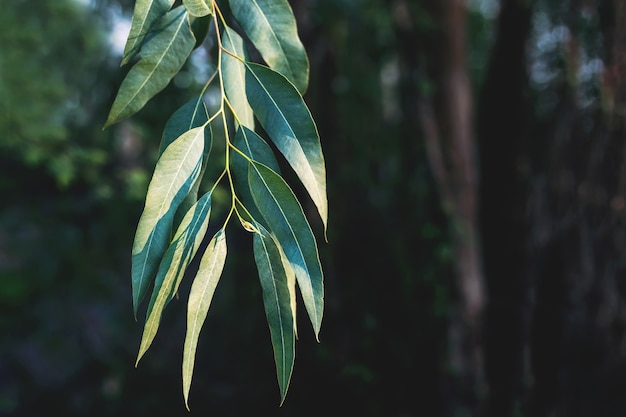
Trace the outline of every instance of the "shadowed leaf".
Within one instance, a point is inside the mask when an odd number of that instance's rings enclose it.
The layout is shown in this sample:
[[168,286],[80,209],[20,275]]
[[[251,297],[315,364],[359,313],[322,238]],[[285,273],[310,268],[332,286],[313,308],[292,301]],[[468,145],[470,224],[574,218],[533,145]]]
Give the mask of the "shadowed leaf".
[[323,312],[323,275],[315,239],[309,224],[299,203],[290,188],[280,176],[265,165],[253,161],[249,172],[249,185],[255,203],[265,222],[268,226],[268,230],[274,235],[295,273],[305,306],[317,337],[319,333]]
[[254,254],[263,293],[263,300],[267,320],[270,331],[281,397],[281,405],[285,398],[293,369],[295,354],[295,330],[294,325],[295,319],[291,306],[291,293],[289,289],[288,277],[283,265],[281,254],[278,246],[269,233],[257,222],[259,233],[255,233],[253,239]]

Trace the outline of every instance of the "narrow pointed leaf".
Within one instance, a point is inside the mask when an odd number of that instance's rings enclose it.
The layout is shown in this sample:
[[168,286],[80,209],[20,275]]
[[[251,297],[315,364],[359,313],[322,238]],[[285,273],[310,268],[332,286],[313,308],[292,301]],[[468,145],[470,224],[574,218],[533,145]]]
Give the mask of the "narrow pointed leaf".
[[[208,120],[208,112],[204,103],[201,97],[196,97],[188,102],[177,110],[167,121],[162,135],[159,152],[161,155],[168,145],[185,132],[193,128],[204,125]],[[197,179],[185,200],[181,203],[174,220],[174,226],[177,227],[182,218],[192,205],[196,204],[198,191],[207,165],[209,155],[212,145],[212,132],[209,124],[205,129],[205,143],[203,155],[202,169]]]
[[195,39],[190,27],[187,14],[183,6],[179,6],[165,15],[157,24],[154,34],[144,44],[141,49],[141,58],[131,69],[123,81],[115,99],[104,127],[105,128],[116,122],[132,115],[138,111],[154,96],[161,91],[180,70],[192,51],[195,44]]
[[230,0],[230,5],[234,17],[260,53],[268,66],[284,75],[303,94],[306,90],[308,85],[309,71],[308,57],[297,32],[297,24],[291,8],[287,0]]
[[326,190],[326,178],[325,165],[318,132],[310,113],[301,96],[289,82],[280,74],[264,66],[247,62],[246,87],[249,102],[257,118],[271,139],[290,164],[304,185],[316,206],[326,230],[328,209]]
[[142,43],[149,32],[153,24],[160,19],[169,11],[175,0],[136,0],[132,18],[130,31],[128,37],[124,50],[123,57],[121,64],[125,65],[140,51]]
[[133,245],[132,255],[132,288],[134,312],[136,317],[138,305],[145,295],[164,253],[169,245],[173,218],[178,207],[186,197],[194,183],[200,171],[204,146],[204,130],[201,126],[186,132],[168,146],[159,159],[148,188],[145,206],[139,221]]
[[187,212],[178,228],[170,245],[163,257],[158,270],[149,306],[137,360],[137,364],[150,346],[158,330],[162,314],[165,307],[173,297],[182,279],[187,267],[195,255],[206,232],[209,222],[211,202],[210,193],[207,193]]
[[200,17],[212,15],[213,11],[213,5],[212,0],[183,0],[183,4],[191,16]]
[[[246,70],[243,62],[223,52],[221,60],[221,66],[225,92],[228,99],[240,123],[254,130],[254,115],[247,98],[245,83],[245,74]],[[222,34],[222,43],[224,48],[244,60],[248,60],[248,54],[241,36],[229,27],[227,25]]]
[[249,185],[255,203],[268,226],[268,230],[276,237],[295,273],[305,306],[317,337],[319,333],[323,312],[323,275],[318,253],[316,241],[309,224],[299,203],[292,191],[282,178],[268,167],[254,161],[249,172]]
[[282,403],[286,395],[293,369],[295,354],[295,332],[294,325],[295,319],[292,313],[291,304],[291,296],[286,272],[284,268],[280,250],[269,233],[261,225],[257,223],[260,232],[254,234],[253,242],[254,254],[263,293],[263,301],[267,320],[270,331]]
[[189,410],[188,399],[192,379],[195,357],[199,334],[208,312],[213,295],[224,267],[227,251],[225,231],[221,229],[210,241],[200,263],[199,269],[191,288],[188,302],[187,323],[187,329],[184,343],[182,373],[184,401]]
[[298,336],[296,314],[296,282],[297,280],[293,269],[282,248],[279,245],[278,249],[279,248],[283,265],[287,278],[287,284],[290,295],[290,306],[292,311],[294,331],[295,338],[297,339]]

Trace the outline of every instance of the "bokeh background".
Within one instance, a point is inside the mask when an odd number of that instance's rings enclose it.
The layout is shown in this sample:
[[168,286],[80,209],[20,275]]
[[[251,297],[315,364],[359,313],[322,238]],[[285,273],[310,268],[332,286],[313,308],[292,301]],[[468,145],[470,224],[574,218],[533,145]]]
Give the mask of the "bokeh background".
[[[296,362],[290,390],[282,408],[249,235],[231,226],[227,264],[201,336],[190,402],[193,415],[232,416],[369,416],[618,417],[626,414],[626,4],[622,0],[291,0],[311,63],[311,82],[305,98],[317,122],[327,163],[330,218],[327,244],[323,242],[320,226],[312,215],[325,273],[326,311],[318,344],[304,314],[300,314]],[[211,41],[199,48],[173,82],[137,115],[102,132],[101,127],[127,67],[118,67],[133,5],[132,0],[10,0],[0,10],[0,416],[186,416],[181,390],[181,362],[188,281],[181,288],[181,299],[170,303],[157,339],[137,369],[134,364],[143,325],[133,319],[130,290],[130,249],[167,117],[198,92],[215,65]]]

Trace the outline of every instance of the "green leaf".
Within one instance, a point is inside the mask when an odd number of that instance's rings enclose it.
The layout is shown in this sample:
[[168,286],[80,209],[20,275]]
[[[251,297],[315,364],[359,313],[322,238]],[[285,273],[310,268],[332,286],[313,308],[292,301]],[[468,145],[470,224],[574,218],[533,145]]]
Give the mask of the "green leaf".
[[[193,128],[204,125],[208,120],[208,112],[204,103],[201,97],[196,97],[188,102],[177,110],[167,121],[162,135],[159,152],[161,155],[168,145],[185,132]],[[178,225],[182,218],[192,205],[196,203],[199,187],[208,161],[208,157],[212,147],[212,133],[211,126],[207,125],[205,129],[205,143],[203,155],[202,169],[197,179],[185,200],[181,203],[174,220],[174,226]]]
[[185,8],[186,8],[190,15],[197,17],[201,17],[211,15],[213,14],[213,4],[211,0],[183,0],[183,4]]
[[[242,151],[245,155],[254,160],[267,166],[276,172],[280,173],[280,168],[272,150],[265,140],[255,132],[245,126],[240,126],[237,131],[233,144],[236,148]],[[233,164],[239,164],[240,167],[245,168],[245,172],[247,173],[248,163],[244,158],[235,152],[233,152]]]
[[301,96],[293,86],[280,74],[262,65],[246,62],[246,88],[249,102],[257,118],[271,139],[290,164],[304,185],[316,206],[326,230],[327,224],[328,207],[326,191],[326,178],[325,165],[318,132],[311,115]]
[[204,144],[204,127],[199,127],[186,132],[168,146],[159,159],[149,185],[144,209],[137,228],[132,251],[132,287],[134,312],[136,317],[138,306],[146,292],[170,241],[170,235],[174,215],[178,207],[187,195],[199,174],[201,167]]
[[208,112],[204,103],[200,96],[191,100],[175,111],[166,123],[162,136],[159,150],[159,154],[162,154],[166,147],[181,135],[187,131],[205,124],[208,120]]
[[125,47],[121,64],[125,65],[138,53],[146,36],[151,29],[153,24],[160,19],[169,11],[175,0],[136,0],[131,23],[131,27]]
[[279,245],[279,249],[281,254],[281,258],[283,265],[287,278],[287,283],[288,289],[290,293],[290,305],[292,312],[293,321],[294,329],[294,334],[297,339],[298,334],[297,330],[296,309],[296,285],[297,279],[294,271],[282,248]]
[[144,329],[137,359],[136,364],[150,346],[158,330],[164,308],[174,296],[183,277],[187,267],[192,260],[203,239],[209,223],[211,203],[211,194],[207,193],[194,205],[187,212],[178,228],[170,245],[163,257],[158,270],[146,318]]
[[292,311],[291,304],[292,300],[287,275],[283,265],[280,249],[269,233],[258,222],[256,226],[260,232],[254,234],[253,241],[254,254],[263,293],[263,300],[267,321],[269,326],[281,396],[281,405],[285,398],[293,369],[295,354],[295,318]]
[[226,238],[224,229],[220,229],[211,240],[203,256],[195,279],[191,288],[188,302],[187,323],[187,328],[183,352],[183,361],[182,370],[184,399],[188,410],[188,399],[191,383],[199,334],[208,312],[213,295],[224,267],[227,251]]
[[204,130],[204,150],[200,172],[186,198],[181,203],[176,213],[173,224],[176,228],[180,223],[182,218],[192,205],[193,206],[197,201],[201,183],[204,177],[208,162],[213,140],[213,135],[211,125],[207,124]]
[[252,161],[252,166],[249,170],[249,185],[254,201],[270,231],[276,238],[295,273],[305,306],[317,337],[320,329],[323,312],[323,275],[318,253],[316,241],[310,226],[298,201],[290,188],[280,176],[265,165]]
[[210,26],[213,20],[211,16],[203,16],[205,17],[190,18],[190,23],[192,31],[196,40],[194,46],[194,50],[201,46],[205,40],[209,32]]
[[[238,149],[248,157],[269,167],[276,172],[280,174],[280,169],[273,152],[268,144],[258,134],[244,126],[240,126],[237,131],[233,144]],[[231,167],[235,177],[235,181],[236,191],[239,198],[243,203],[247,212],[249,212],[255,220],[260,221],[267,227],[253,200],[248,184],[248,170],[250,165],[247,160],[235,151],[231,151]],[[252,219],[247,220],[252,222]]]
[[[223,52],[221,60],[221,67],[225,93],[239,122],[249,128],[254,129],[254,115],[247,99],[245,84],[245,67],[242,61]],[[222,44],[225,49],[243,59],[248,60],[248,54],[242,38],[232,29],[226,26],[222,34]]]
[[284,75],[303,94],[306,90],[308,85],[309,71],[308,57],[297,32],[297,24],[291,8],[287,0],[229,0],[230,6],[234,17],[260,53],[268,66]]
[[158,23],[154,34],[143,45],[141,49],[141,59],[133,66],[124,79],[117,94],[104,127],[105,128],[125,118],[129,117],[138,111],[154,96],[167,86],[170,81],[180,70],[192,51],[195,44],[195,38],[190,27],[187,13],[183,7],[179,6],[166,14]]

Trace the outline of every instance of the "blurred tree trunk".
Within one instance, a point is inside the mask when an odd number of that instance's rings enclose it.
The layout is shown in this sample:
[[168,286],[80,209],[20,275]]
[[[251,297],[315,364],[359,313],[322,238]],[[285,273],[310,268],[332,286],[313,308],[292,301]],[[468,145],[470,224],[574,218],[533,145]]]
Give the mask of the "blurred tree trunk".
[[[448,216],[455,271],[456,293],[459,309],[451,314],[448,337],[450,374],[445,383],[447,415],[454,415],[460,411],[474,416],[478,409],[478,402],[483,385],[481,374],[480,324],[484,302],[484,291],[477,224],[477,178],[473,132],[473,98],[466,60],[465,3],[460,0],[451,0],[421,3],[422,8],[412,7],[404,0],[391,1],[401,59],[415,89],[402,88],[402,109],[417,115],[429,162],[444,210]],[[417,84],[427,78],[434,87],[432,92],[417,89]],[[417,23],[425,20],[416,15],[425,13],[434,25],[421,28]]]
[[[538,182],[533,194],[534,242],[538,269],[531,337],[532,371],[535,382],[529,406],[533,416],[605,416],[624,415],[623,387],[626,383],[626,312],[623,301],[626,297],[623,279],[626,274],[626,230],[624,224],[626,185],[626,28],[623,23],[626,18],[626,4],[620,0],[595,1],[576,1],[562,18],[571,34],[563,50],[564,72],[569,72],[559,86],[561,102],[551,118],[547,130],[546,163],[542,167],[544,180]],[[580,101],[582,87],[577,75],[586,58],[585,43],[589,43],[590,31],[594,39],[601,39],[602,49],[592,51],[603,63],[599,88],[600,103],[584,103]],[[592,22],[596,19],[597,25],[593,32],[581,25],[581,21]]]
[[487,416],[500,417],[511,416],[519,396],[523,371],[523,358],[528,312],[528,286],[526,270],[526,230],[525,215],[527,196],[525,165],[528,107],[526,96],[528,77],[526,69],[526,45],[530,30],[531,16],[530,2],[525,0],[504,0],[501,5],[495,43],[491,55],[484,86],[479,102],[478,127],[481,187],[480,194],[480,218],[484,265],[488,301],[485,314],[484,346],[485,350],[485,371],[489,392],[485,411]]

